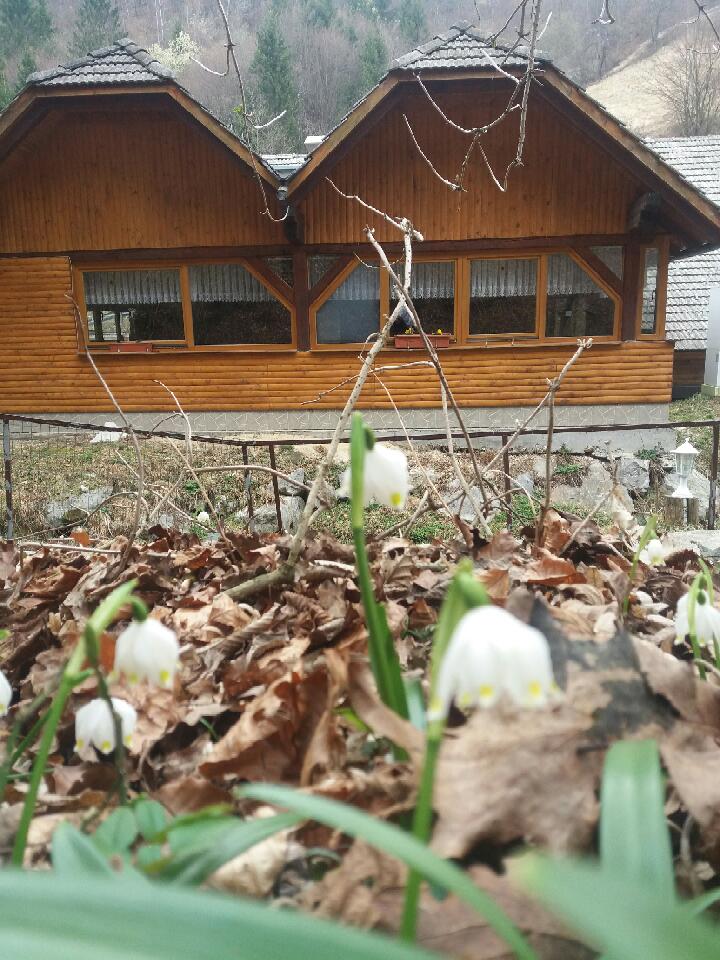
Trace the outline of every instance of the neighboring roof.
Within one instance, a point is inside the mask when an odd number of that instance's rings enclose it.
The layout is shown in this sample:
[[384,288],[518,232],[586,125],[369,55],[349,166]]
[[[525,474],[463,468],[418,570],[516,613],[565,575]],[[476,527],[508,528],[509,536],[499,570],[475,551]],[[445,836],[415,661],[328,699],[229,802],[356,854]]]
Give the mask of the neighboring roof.
[[716,251],[673,262],[669,264],[666,317],[666,337],[675,341],[675,348],[679,350],[701,350],[706,348],[710,292],[712,288],[720,286],[720,251]]
[[45,87],[77,87],[107,84],[117,85],[162,83],[174,78],[173,72],[128,38],[124,38],[106,47],[93,51],[83,58],[55,68],[30,74],[27,80],[27,85]]
[[265,163],[276,175],[280,179],[284,181],[289,180],[304,164],[308,158],[307,154],[285,153],[283,154],[263,154],[262,159]]
[[651,148],[676,169],[694,186],[701,191],[716,204],[720,205],[720,135],[715,135],[703,136],[667,138],[650,138],[646,141]]
[[[528,47],[520,46],[511,50],[502,46],[489,44],[488,40],[466,22],[461,22],[450,28],[447,32],[439,34],[406,54],[396,59],[393,70],[417,71],[431,69],[474,69],[495,65],[504,67],[515,66],[526,66],[528,61]],[[549,62],[536,55],[535,59],[537,63]]]

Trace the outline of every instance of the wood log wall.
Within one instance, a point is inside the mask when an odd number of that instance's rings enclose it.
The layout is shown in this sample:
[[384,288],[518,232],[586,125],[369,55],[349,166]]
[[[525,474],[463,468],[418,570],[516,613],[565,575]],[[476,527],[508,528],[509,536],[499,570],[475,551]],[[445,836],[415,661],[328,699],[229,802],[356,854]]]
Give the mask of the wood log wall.
[[[344,378],[357,374],[358,362],[355,351],[326,353],[195,353],[99,356],[96,361],[126,411],[167,410],[168,396],[152,380],[159,379],[173,389],[187,411],[238,410],[331,409],[341,406],[349,388],[337,391],[310,407],[302,405]],[[65,257],[0,259],[0,412],[98,412],[112,409],[85,358],[78,351],[73,310],[67,298],[71,284],[70,260]],[[546,379],[556,374],[573,351],[572,345],[533,347],[472,348],[444,352],[442,359],[450,383],[461,407],[533,405],[546,393]],[[593,404],[666,402],[671,397],[673,346],[660,340],[594,346],[567,376],[557,401],[566,404]],[[424,367],[399,368],[383,376],[397,403],[407,407],[439,407],[440,399],[435,375]],[[388,408],[388,398],[378,384],[367,384],[361,406]],[[388,351],[393,363],[411,363],[418,355]]]

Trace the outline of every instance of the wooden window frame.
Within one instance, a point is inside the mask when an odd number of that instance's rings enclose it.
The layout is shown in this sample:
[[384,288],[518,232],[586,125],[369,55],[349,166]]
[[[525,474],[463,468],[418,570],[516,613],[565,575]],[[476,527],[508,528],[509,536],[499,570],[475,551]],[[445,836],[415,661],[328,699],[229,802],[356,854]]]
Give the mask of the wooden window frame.
[[[89,263],[79,262],[73,264],[73,276],[76,299],[80,314],[82,340],[92,353],[107,356],[146,356],[146,353],[110,349],[116,344],[128,341],[93,341],[89,339],[83,277],[84,273],[141,270],[178,269],[180,276],[180,288],[185,339],[181,340],[146,340],[129,342],[152,344],[153,349],[147,353],[177,354],[191,352],[203,353],[208,352],[297,352],[297,322],[295,305],[283,289],[287,285],[278,277],[276,285],[247,258],[231,257],[218,258],[204,257],[179,260],[157,261],[135,260],[104,262],[93,261]],[[189,272],[191,266],[236,264],[243,267],[289,311],[291,326],[291,339],[288,343],[278,344],[253,343],[249,344],[224,344],[196,345],[194,338]]]
[[[491,254],[482,251],[477,254],[464,257],[466,277],[462,291],[463,315],[462,338],[459,343],[469,346],[482,346],[489,342],[515,346],[519,343],[537,343],[541,341],[540,331],[544,329],[545,321],[546,287],[547,269],[542,253],[518,253],[507,251],[500,254]],[[470,333],[471,270],[473,261],[488,260],[521,260],[536,260],[535,328],[532,333],[516,333],[474,334]]]
[[317,335],[317,313],[353,271],[364,264],[378,269],[380,282],[378,324],[375,332],[379,333],[381,329],[381,318],[387,316],[389,297],[389,277],[386,271],[382,269],[379,261],[370,260],[362,261],[353,257],[333,278],[324,288],[321,293],[310,305],[309,309],[310,331],[310,342],[311,350],[320,352],[331,351],[355,351],[367,348],[368,341],[357,342],[323,343],[318,342]]
[[[664,235],[657,238],[652,242],[641,244],[639,248],[640,254],[640,259],[637,283],[637,301],[635,321],[635,339],[640,340],[665,340],[667,290],[670,244],[670,236]],[[645,279],[645,258],[648,249],[658,249],[658,267],[656,285],[657,292],[655,312],[656,316],[655,330],[651,333],[642,333],[643,290]]]

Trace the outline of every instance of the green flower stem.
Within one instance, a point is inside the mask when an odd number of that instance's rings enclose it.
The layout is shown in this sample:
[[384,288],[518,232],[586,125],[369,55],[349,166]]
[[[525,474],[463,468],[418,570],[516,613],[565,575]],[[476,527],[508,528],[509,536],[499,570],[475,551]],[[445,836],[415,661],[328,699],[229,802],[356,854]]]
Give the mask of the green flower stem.
[[696,576],[690,588],[688,600],[688,617],[689,637],[693,653],[693,657],[698,668],[701,680],[706,680],[707,674],[706,668],[703,662],[701,649],[697,635],[696,626],[696,610],[699,591],[705,588],[706,576],[702,573]]
[[[0,802],[4,796],[7,783],[11,776],[14,765],[18,760],[26,748],[34,742],[47,717],[47,712],[40,715],[40,711],[49,696],[43,693],[35,697],[28,709],[16,717],[5,747],[5,758],[0,770]],[[22,725],[35,718],[28,732],[21,738]]]
[[643,530],[636,550],[634,554],[629,575],[630,584],[628,593],[623,602],[623,617],[627,616],[629,609],[630,599],[639,561],[640,554],[650,540],[656,536],[656,518],[652,514],[648,519]]
[[[415,838],[425,844],[429,841],[432,823],[434,784],[438,758],[444,724],[436,722],[430,725],[426,741],[423,768],[419,791],[413,819],[412,832]],[[401,938],[412,943],[416,938],[417,918],[422,881],[422,876],[415,870],[410,870],[406,884],[404,905],[400,931]]]
[[33,768],[27,794],[13,848],[12,857],[13,865],[20,867],[23,863],[29,829],[35,810],[39,790],[46,768],[54,737],[68,699],[79,679],[78,675],[85,659],[85,642],[83,637],[74,650],[65,667],[57,693],[47,714],[37,756]]

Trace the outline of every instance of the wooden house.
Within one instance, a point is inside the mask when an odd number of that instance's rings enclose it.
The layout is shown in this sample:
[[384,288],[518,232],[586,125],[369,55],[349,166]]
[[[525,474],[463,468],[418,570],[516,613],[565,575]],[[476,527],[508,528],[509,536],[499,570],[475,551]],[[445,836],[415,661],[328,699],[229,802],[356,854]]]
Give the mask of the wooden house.
[[[173,390],[199,429],[246,431],[327,430],[350,386],[334,387],[357,373],[360,348],[393,307],[392,292],[362,233],[368,223],[394,258],[402,252],[397,231],[358,203],[341,197],[333,186],[397,217],[408,216],[426,240],[416,244],[412,291],[428,329],[446,336],[442,358],[449,382],[472,427],[507,425],[539,400],[582,336],[593,336],[594,346],[571,371],[559,393],[560,419],[576,424],[662,418],[671,395],[673,350],[664,335],[668,259],[720,246],[720,212],[713,204],[546,60],[531,84],[523,164],[512,172],[506,192],[495,187],[480,151],[474,151],[463,192],[450,192],[429,167],[453,179],[470,138],[444,121],[435,105],[462,128],[482,126],[500,114],[527,59],[487,45],[470,27],[459,26],[399,59],[386,76],[306,158],[275,158],[276,166],[252,153],[183,89],[164,67],[127,40],[65,67],[36,74],[0,117],[0,411],[105,420],[111,404],[87,361],[89,350],[118,400],[143,425],[174,406],[160,382]],[[438,428],[443,423],[438,382],[419,352],[388,346],[383,381],[412,428]],[[520,111],[514,111],[481,141],[493,169],[503,171],[516,152]],[[379,424],[398,425],[383,385],[371,378],[361,398]]]

